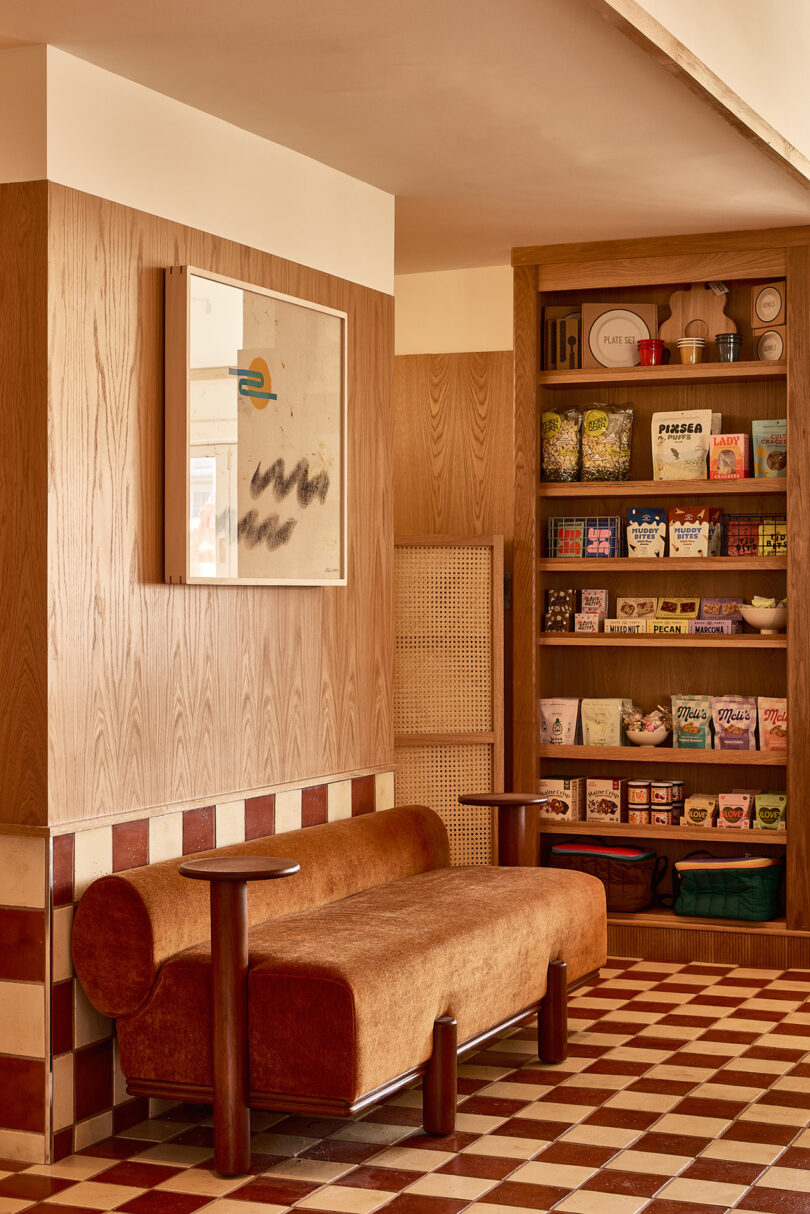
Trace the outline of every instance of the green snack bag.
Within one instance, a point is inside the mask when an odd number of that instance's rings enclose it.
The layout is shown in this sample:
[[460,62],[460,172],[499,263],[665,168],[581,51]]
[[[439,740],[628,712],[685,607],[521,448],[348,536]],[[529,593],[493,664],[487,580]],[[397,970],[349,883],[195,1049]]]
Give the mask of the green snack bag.
[[773,830],[784,829],[786,814],[786,794],[779,792],[758,793],[755,798],[755,815],[753,824],[755,829],[768,829]]

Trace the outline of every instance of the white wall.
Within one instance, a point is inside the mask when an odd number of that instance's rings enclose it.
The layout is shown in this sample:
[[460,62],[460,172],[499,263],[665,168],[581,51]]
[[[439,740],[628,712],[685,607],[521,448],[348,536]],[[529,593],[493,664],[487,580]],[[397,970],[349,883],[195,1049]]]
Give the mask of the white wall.
[[0,179],[8,181],[43,178],[239,242],[389,294],[393,293],[394,196],[291,150],[53,48],[35,47],[0,51]]
[[806,0],[640,0],[640,5],[694,54],[744,101],[804,155],[810,157],[810,107],[807,88],[807,65],[810,58],[810,3]]
[[512,349],[513,274],[510,265],[460,270],[402,275],[395,277],[395,354],[474,352]]

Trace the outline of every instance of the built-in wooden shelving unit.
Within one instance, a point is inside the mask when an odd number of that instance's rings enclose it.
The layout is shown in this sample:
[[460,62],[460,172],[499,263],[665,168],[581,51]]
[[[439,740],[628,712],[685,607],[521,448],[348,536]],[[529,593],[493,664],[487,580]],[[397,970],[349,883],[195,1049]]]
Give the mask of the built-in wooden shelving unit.
[[787,364],[783,362],[742,361],[731,364],[707,361],[694,366],[672,362],[664,366],[611,369],[596,368],[537,372],[538,386],[570,389],[609,386],[633,387],[642,386],[684,386],[694,384],[731,384],[749,382],[772,382],[786,379]]
[[777,478],[751,478],[739,480],[674,481],[581,482],[540,483],[536,489],[539,498],[609,499],[627,499],[634,502],[642,498],[658,498],[664,495],[702,499],[731,496],[769,496],[784,497],[786,493],[786,480]]
[[624,646],[630,648],[690,648],[756,650],[768,649],[785,651],[787,647],[787,638],[785,634],[766,635],[751,634],[711,635],[671,635],[655,636],[627,634],[610,634],[542,633],[537,639],[540,646],[559,648],[594,648]]

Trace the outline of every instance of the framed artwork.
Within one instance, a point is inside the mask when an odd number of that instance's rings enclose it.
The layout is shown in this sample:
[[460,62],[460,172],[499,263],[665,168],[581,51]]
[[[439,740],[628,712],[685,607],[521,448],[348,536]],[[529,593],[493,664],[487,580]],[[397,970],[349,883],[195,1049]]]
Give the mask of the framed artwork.
[[347,314],[185,265],[166,271],[165,428],[165,579],[169,582],[235,585],[345,585],[347,577],[347,491],[346,478]]

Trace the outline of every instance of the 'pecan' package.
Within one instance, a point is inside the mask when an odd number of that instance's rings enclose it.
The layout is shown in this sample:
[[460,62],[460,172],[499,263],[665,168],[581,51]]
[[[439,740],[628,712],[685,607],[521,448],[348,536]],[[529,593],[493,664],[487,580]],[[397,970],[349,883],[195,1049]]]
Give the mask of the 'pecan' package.
[[712,696],[677,694],[672,696],[673,748],[711,749]]
[[579,698],[564,698],[554,699],[550,698],[539,700],[540,716],[540,743],[554,745],[573,745],[576,740],[577,723],[579,711]]
[[714,728],[714,748],[726,750],[756,750],[757,704],[755,698],[736,695],[725,695],[712,698],[712,712]]
[[669,553],[671,557],[681,558],[696,557],[707,557],[709,552],[710,513],[708,507],[670,507],[669,512]]
[[582,419],[582,454],[581,481],[623,481],[629,478],[631,456],[633,413],[632,408],[617,408],[597,403],[590,409],[584,411]]
[[654,414],[651,427],[653,474],[653,480],[707,480],[707,460],[712,430],[712,410],[689,410]]
[[787,749],[787,700],[783,698],[759,697],[757,701],[759,724],[759,741],[761,750],[779,750],[783,751]]

